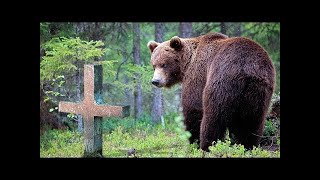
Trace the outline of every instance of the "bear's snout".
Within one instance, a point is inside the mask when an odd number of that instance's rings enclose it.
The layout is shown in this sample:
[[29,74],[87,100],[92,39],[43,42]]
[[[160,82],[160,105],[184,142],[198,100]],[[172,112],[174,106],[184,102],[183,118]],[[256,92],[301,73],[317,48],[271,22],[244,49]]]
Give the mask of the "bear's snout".
[[156,86],[158,87],[160,82],[160,80],[152,80],[152,82],[151,83]]

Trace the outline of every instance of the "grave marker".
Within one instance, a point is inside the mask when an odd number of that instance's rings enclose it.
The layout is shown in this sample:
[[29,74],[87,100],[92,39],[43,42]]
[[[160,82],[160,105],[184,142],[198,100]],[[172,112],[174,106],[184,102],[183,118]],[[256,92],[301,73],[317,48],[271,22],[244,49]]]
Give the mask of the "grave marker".
[[59,103],[59,112],[62,112],[78,114],[82,114],[84,122],[84,143],[85,147],[84,152],[84,157],[102,157],[102,117],[125,117],[130,115],[129,106],[114,106],[97,104],[94,97],[94,94],[101,93],[102,89],[102,65],[93,65],[84,65],[84,98],[81,103],[65,102],[63,101]]

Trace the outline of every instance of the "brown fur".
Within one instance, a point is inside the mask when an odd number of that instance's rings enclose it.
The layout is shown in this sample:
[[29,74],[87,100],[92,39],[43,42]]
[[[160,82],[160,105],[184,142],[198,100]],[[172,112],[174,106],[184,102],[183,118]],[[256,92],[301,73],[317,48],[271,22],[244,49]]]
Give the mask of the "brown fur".
[[162,68],[165,75],[165,87],[170,87],[176,83],[182,82],[182,102],[184,121],[187,130],[191,132],[190,143],[198,142],[202,150],[209,151],[208,147],[215,141],[224,139],[226,128],[236,139],[236,143],[242,143],[247,149],[252,148],[253,145],[257,146],[259,139],[263,132],[265,116],[274,90],[275,72],[273,65],[266,51],[259,45],[250,39],[238,37],[231,38],[219,33],[211,33],[201,36],[187,39],[175,37],[168,41],[161,43],[149,42],[148,47],[152,53],[151,58],[151,62],[154,68]]

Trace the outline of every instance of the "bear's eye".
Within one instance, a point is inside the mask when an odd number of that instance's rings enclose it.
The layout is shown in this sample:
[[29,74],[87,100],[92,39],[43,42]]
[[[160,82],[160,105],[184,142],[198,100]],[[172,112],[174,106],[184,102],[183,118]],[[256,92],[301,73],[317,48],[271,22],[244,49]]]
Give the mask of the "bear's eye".
[[175,62],[179,62],[178,59],[175,59]]
[[162,68],[166,68],[167,66],[167,64],[162,64],[161,66]]

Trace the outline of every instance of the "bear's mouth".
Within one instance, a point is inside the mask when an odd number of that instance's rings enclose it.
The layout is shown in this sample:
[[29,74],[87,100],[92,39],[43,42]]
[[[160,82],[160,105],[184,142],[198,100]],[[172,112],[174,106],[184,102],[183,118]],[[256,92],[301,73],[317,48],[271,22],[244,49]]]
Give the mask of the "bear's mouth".
[[170,88],[177,83],[179,82],[175,79],[173,78],[169,78],[167,79],[152,79],[151,83],[155,86],[159,88],[165,87],[166,88]]
[[165,86],[163,82],[160,81],[162,80],[152,80],[152,82],[151,83],[155,86],[159,88],[161,88],[161,87]]

